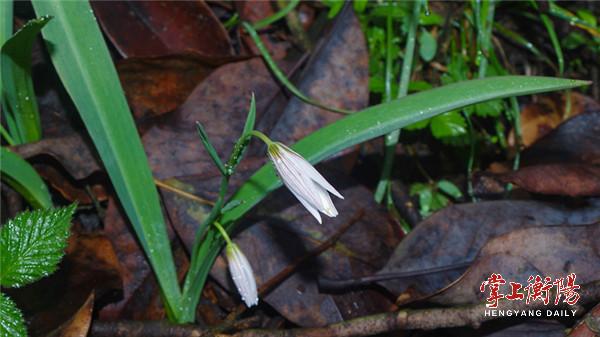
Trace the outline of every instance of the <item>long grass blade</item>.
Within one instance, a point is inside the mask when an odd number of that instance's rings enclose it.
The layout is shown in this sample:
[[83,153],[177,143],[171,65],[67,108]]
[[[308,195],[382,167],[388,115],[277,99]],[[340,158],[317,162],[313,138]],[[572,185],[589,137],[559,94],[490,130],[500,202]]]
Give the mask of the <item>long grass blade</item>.
[[171,250],[157,192],[141,142],[108,50],[88,1],[56,1],[32,0],[37,15],[51,15],[55,18],[42,31],[55,67],[64,85],[74,102],[104,164],[122,205],[131,222],[141,244],[150,261],[160,285],[167,312],[172,320],[178,320],[180,310],[179,305],[181,296]]
[[51,197],[46,185],[31,165],[18,155],[3,147],[0,150],[0,170],[3,178],[12,188],[23,196],[31,206],[38,208],[47,208],[52,207]]

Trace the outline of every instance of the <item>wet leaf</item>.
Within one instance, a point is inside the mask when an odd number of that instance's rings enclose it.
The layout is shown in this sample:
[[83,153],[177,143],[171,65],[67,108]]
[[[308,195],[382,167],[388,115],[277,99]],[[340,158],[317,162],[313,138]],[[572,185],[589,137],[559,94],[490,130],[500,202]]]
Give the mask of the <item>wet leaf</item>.
[[63,256],[69,234],[72,216],[75,210],[75,204],[64,208],[48,209],[22,213],[2,226],[0,230],[0,284],[4,287],[19,287],[33,282],[52,273]]
[[233,52],[227,32],[204,1],[188,1],[180,2],[158,1],[130,1],[116,2],[92,1],[92,6],[99,22],[106,34],[116,47],[120,54],[126,58],[133,57],[149,57],[191,52],[207,57],[213,57],[232,56]]

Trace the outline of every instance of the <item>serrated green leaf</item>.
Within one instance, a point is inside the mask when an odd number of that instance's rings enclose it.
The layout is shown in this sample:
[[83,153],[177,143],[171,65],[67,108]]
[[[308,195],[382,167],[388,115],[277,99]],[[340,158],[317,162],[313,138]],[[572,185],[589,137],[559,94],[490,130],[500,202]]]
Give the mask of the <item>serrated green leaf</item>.
[[458,187],[453,183],[447,180],[444,180],[444,179],[437,182],[437,187],[442,191],[447,194],[456,199],[462,197],[462,193]]
[[419,54],[424,61],[428,62],[432,60],[435,56],[437,49],[437,42],[433,35],[426,30],[422,28],[419,38]]
[[3,105],[4,113],[11,116],[12,123],[7,123],[14,142],[21,143],[33,142],[41,139],[41,125],[36,98],[31,77],[31,56],[33,44],[37,35],[52,17],[44,16],[29,21],[9,39],[2,46],[0,55],[1,79],[3,86]]
[[30,205],[37,208],[48,208],[52,206],[51,196],[48,191],[47,186],[30,164],[16,154],[10,151],[6,148],[2,147],[0,150],[0,171],[4,180],[14,189],[25,198]]
[[456,111],[452,111],[432,118],[430,125],[431,132],[435,138],[453,137],[463,135],[467,133],[466,123],[463,117]]
[[52,273],[63,256],[69,234],[70,222],[76,207],[76,204],[63,208],[52,208],[21,213],[6,223],[0,230],[0,284],[4,287],[19,287],[33,282]]
[[0,293],[0,336],[5,337],[26,337],[27,333],[25,323],[21,311],[17,307],[13,301],[6,295],[4,293]]

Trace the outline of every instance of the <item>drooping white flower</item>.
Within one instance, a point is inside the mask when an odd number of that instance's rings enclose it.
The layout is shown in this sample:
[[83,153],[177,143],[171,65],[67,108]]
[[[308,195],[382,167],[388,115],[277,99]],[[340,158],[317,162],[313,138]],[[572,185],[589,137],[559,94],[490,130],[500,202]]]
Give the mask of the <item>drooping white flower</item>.
[[240,249],[235,243],[228,243],[226,249],[226,255],[231,276],[234,283],[242,299],[248,308],[258,304],[257,287],[252,268],[246,257]]
[[336,217],[338,213],[331,199],[329,193],[331,193],[339,198],[343,199],[343,196],[330,184],[325,179],[310,163],[297,153],[281,143],[275,142],[268,143],[268,154],[284,184],[310,213],[317,219],[319,223],[323,223],[319,212],[331,217]]

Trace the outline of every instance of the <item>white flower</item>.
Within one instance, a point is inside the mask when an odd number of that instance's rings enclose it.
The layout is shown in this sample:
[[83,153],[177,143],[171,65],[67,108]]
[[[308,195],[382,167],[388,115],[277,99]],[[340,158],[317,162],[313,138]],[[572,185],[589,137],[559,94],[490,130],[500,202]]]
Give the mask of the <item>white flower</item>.
[[338,213],[330,197],[329,192],[342,199],[344,198],[335,188],[326,181],[323,177],[310,163],[297,153],[281,143],[273,142],[268,145],[268,154],[284,184],[295,196],[308,211],[317,219],[319,223],[323,223],[319,211],[330,217],[336,217]]
[[251,307],[258,304],[257,288],[252,268],[244,254],[235,243],[229,243],[226,248],[226,255],[232,279],[242,299],[248,307]]

